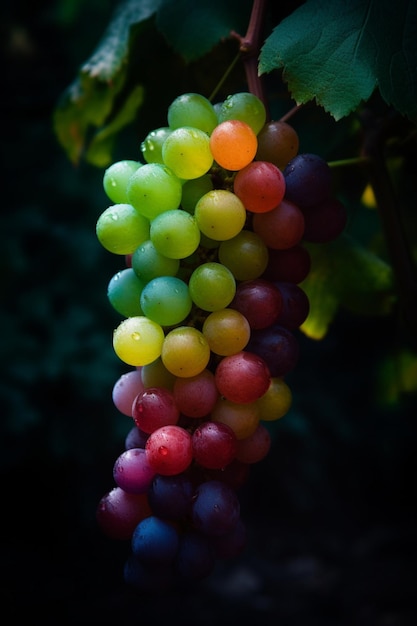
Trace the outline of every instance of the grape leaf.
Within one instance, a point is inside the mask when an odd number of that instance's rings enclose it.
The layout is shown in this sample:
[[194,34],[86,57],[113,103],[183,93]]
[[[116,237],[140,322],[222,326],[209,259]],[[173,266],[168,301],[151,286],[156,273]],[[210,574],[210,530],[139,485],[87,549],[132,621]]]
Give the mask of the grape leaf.
[[394,278],[391,266],[378,256],[347,234],[343,234],[336,241],[324,244],[305,244],[310,254],[312,261],[310,273],[300,286],[307,294],[310,304],[310,312],[301,329],[308,337],[319,340],[325,336],[340,306],[361,315],[383,315],[389,313],[395,300]]
[[[89,161],[97,165],[105,164],[105,153],[109,154],[111,139],[110,135],[118,132],[120,128],[131,121],[142,101],[138,96],[139,91],[135,90],[135,96],[127,95],[127,102],[122,103],[122,110],[118,112],[115,101],[125,85],[128,65],[129,48],[133,32],[136,37],[149,18],[155,13],[162,0],[125,0],[119,7],[96,49],[80,70],[78,76],[63,94],[54,112],[54,129],[58,139],[72,163],[77,164],[82,156],[88,136],[96,129],[100,129],[93,139],[93,144],[87,155]],[[118,121],[108,121],[112,114]],[[132,109],[132,103],[136,103],[136,110]],[[98,145],[103,140],[102,150]],[[106,130],[101,128],[106,123]]]
[[415,44],[417,33],[417,0],[398,0],[393,11],[392,0],[333,0],[308,0],[275,28],[262,47],[259,62],[259,73],[264,74],[283,67],[283,76],[295,101],[299,104],[314,100],[337,120],[357,109],[361,102],[369,98],[377,86],[386,102],[396,107],[399,112],[413,118],[417,117],[417,48]]
[[134,120],[137,111],[143,101],[144,91],[142,85],[137,85],[126,98],[121,108],[111,122],[100,129],[95,135],[89,145],[86,156],[88,162],[92,163],[99,167],[106,167],[112,159],[112,151],[117,133],[125,126]]
[[245,35],[252,5],[252,0],[201,0],[197,3],[193,0],[165,0],[158,11],[156,23],[158,28],[164,35],[174,50],[180,54],[187,61],[195,60],[211,50],[220,40],[229,36],[232,30]]

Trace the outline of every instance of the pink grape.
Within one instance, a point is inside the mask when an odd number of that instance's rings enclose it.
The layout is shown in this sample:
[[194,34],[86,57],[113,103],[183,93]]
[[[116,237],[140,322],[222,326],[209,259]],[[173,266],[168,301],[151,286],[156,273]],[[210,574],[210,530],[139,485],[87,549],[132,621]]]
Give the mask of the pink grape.
[[149,463],[156,473],[164,475],[173,475],[178,474],[186,470],[191,463],[193,458],[191,436],[189,432],[177,425],[168,425],[160,428],[151,433],[146,443],[145,449]]
[[155,475],[155,471],[151,467],[148,462],[144,448],[133,448],[123,452],[116,460],[113,469],[113,476],[117,485],[127,492],[137,494],[146,493]]
[[141,367],[121,375],[114,385],[112,392],[112,399],[115,406],[120,412],[132,418],[132,405],[135,398],[144,388],[141,375]]
[[250,403],[255,401],[265,393],[269,386],[271,376],[267,365],[263,358],[251,352],[243,351],[223,358],[217,366],[215,373],[216,384],[220,394],[230,401],[237,403]]
[[145,388],[135,399],[132,406],[132,416],[137,427],[149,434],[161,427],[166,425],[177,424],[180,416],[180,412],[176,404],[173,393],[169,390],[162,387]]

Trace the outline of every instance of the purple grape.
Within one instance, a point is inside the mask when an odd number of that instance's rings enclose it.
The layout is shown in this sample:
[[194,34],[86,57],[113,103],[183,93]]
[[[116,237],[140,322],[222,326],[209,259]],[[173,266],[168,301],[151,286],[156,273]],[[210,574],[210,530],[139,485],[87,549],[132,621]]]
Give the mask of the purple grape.
[[254,329],[265,328],[275,323],[282,307],[282,300],[280,292],[274,284],[264,279],[259,278],[253,280],[241,282],[237,286],[234,298],[229,306],[244,315],[248,321],[251,328]]
[[142,520],[136,527],[133,533],[132,540],[132,552],[141,562],[153,565],[160,564],[167,564],[172,563],[177,553],[179,542],[179,537],[177,529],[170,523],[154,515],[152,515]]
[[332,176],[330,167],[324,159],[317,155],[308,153],[301,153],[292,158],[283,171],[286,184],[285,198],[296,204],[301,209],[319,204],[325,200],[331,191]]
[[140,429],[135,426],[133,426],[126,436],[125,441],[125,449],[127,450],[133,448],[145,448],[146,442],[150,434],[144,432]]
[[326,199],[318,205],[303,209],[305,221],[305,228],[303,238],[306,241],[314,243],[326,243],[335,239],[343,232],[347,222],[347,212],[345,206],[338,199],[330,197]]
[[277,281],[292,282],[297,284],[302,282],[308,275],[311,268],[311,258],[308,250],[299,243],[291,248],[283,250],[279,250],[269,249],[269,258],[268,265],[262,277],[264,279],[273,282]]
[[210,480],[199,485],[196,490],[192,508],[192,520],[195,527],[199,530],[209,535],[219,535],[231,531],[239,520],[240,512],[240,504],[236,492],[222,481]]
[[149,504],[154,514],[163,518],[174,521],[184,519],[190,514],[192,501],[194,490],[193,484],[187,475],[182,473],[172,476],[165,476],[157,474],[154,478],[148,492],[148,498]]
[[299,355],[299,344],[293,333],[288,329],[279,325],[275,325],[264,329],[253,331],[247,349],[254,353],[259,355],[266,363],[272,377],[282,377],[294,369],[298,361]]
[[287,282],[276,282],[275,284],[282,296],[282,308],[276,321],[280,325],[290,330],[294,330],[300,327],[307,318],[310,308],[309,300],[307,295],[298,284]]

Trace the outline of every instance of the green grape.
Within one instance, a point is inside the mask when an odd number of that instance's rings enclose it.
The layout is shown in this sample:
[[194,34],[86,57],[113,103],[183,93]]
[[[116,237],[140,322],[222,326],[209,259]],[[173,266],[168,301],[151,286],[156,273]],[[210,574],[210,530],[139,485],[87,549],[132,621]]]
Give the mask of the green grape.
[[194,213],[195,207],[198,201],[204,194],[213,189],[213,183],[210,174],[205,174],[198,178],[185,181],[182,187],[182,193],[181,204],[182,208],[192,214]]
[[134,366],[142,366],[150,363],[161,356],[161,351],[165,336],[162,327],[157,323],[144,316],[134,316],[123,320],[115,330],[113,334],[113,348],[118,357],[125,363]]
[[226,308],[210,313],[204,321],[202,331],[208,342],[212,352],[218,355],[224,356],[236,354],[244,349],[248,343],[251,331],[249,323],[245,316],[238,311],[230,308]]
[[168,109],[168,124],[171,129],[176,129],[185,126],[191,126],[210,134],[217,124],[217,116],[213,106],[207,98],[197,93],[187,93],[179,96],[172,102]]
[[219,101],[221,102],[218,102],[213,105],[217,118],[217,123],[219,123],[219,119],[221,110],[223,105],[223,101]]
[[163,144],[162,151],[163,158],[165,165],[171,169],[178,178],[186,180],[198,178],[207,173],[210,169],[213,163],[213,157],[210,149],[209,140],[209,136],[203,131],[197,128],[189,127],[181,127],[172,131]]
[[235,279],[232,273],[228,268],[221,264],[216,262],[209,262],[201,264],[192,273],[189,280],[189,289],[190,295],[194,303],[200,308],[206,311],[214,311],[222,309],[228,306],[233,299],[236,291],[236,284]]
[[150,230],[149,220],[138,212],[131,204],[127,204],[121,203],[108,207],[99,217],[96,224],[96,234],[99,241],[105,249],[115,254],[125,255],[130,254],[144,241],[149,238]]
[[145,388],[158,387],[163,387],[172,390],[177,377],[173,373],[169,372],[163,363],[161,357],[159,357],[152,362],[141,367],[141,376],[142,382]]
[[219,261],[231,271],[236,280],[252,280],[261,276],[267,267],[269,258],[268,248],[260,236],[253,232],[248,230],[243,230],[235,237],[226,241],[221,242],[218,251],[218,255]]
[[189,314],[192,307],[192,303],[187,284],[179,278],[168,276],[160,276],[148,282],[142,291],[140,298],[140,304],[144,314],[150,319],[158,323],[162,326],[171,326],[181,323]]
[[180,262],[178,259],[172,259],[165,256],[156,249],[152,241],[149,239],[140,244],[132,254],[131,259],[131,265],[136,275],[146,283],[159,276],[175,276],[179,270]]
[[151,222],[150,229],[150,238],[157,250],[163,255],[173,259],[182,259],[187,257],[194,253],[197,249],[200,241],[200,231],[196,222],[195,217],[182,210],[171,210],[160,214]]
[[229,120],[239,120],[248,124],[257,135],[266,122],[266,110],[262,101],[255,95],[249,92],[241,92],[229,96],[225,99],[220,108],[218,115],[218,119],[219,123]]
[[162,151],[162,146],[165,140],[171,132],[170,127],[163,127],[150,131],[141,144],[141,150],[144,160],[148,163],[158,163],[163,164]]
[[106,194],[110,200],[115,203],[129,203],[126,190],[128,182],[132,174],[143,165],[139,161],[129,160],[121,160],[110,165],[105,171],[103,178],[103,187]]
[[163,342],[161,353],[161,358],[164,365],[174,376],[187,378],[198,374],[204,370],[208,364],[210,357],[210,348],[207,341],[202,332],[193,327],[187,326],[180,326],[170,331],[166,336]]
[[195,217],[200,230],[202,233],[211,239],[221,241],[229,239],[233,237],[239,233],[245,225],[246,217],[246,210],[244,205],[240,199],[231,191],[219,189],[215,189],[208,192],[200,198],[195,208]]
[[142,215],[151,220],[165,211],[177,209],[180,205],[182,192],[182,184],[178,177],[165,165],[158,163],[147,163],[140,168],[130,177],[127,189],[127,194],[130,202],[137,210]]
[[145,284],[143,281],[138,278],[132,268],[126,268],[116,273],[109,282],[107,292],[108,299],[113,308],[119,313],[125,317],[130,317],[144,315],[140,303],[140,297]]

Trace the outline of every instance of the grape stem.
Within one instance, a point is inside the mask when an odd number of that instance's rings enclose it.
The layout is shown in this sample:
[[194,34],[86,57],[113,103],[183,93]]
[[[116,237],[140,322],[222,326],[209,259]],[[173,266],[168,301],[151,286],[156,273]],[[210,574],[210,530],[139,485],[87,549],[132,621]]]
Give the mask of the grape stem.
[[300,104],[296,105],[280,118],[281,123],[282,122],[286,122],[291,118],[292,118],[294,114],[298,112],[304,105],[303,104]]
[[328,161],[328,165],[332,168],[341,167],[353,166],[365,164],[369,163],[370,160],[368,156],[359,156],[355,157],[332,161]]
[[267,115],[267,119],[270,119],[268,104],[266,93],[262,79],[258,72],[258,60],[260,48],[262,30],[264,22],[265,12],[268,0],[254,0],[253,2],[251,14],[246,34],[243,37],[234,31],[231,32],[231,36],[239,41],[239,53],[243,63],[244,67],[249,91],[258,97],[263,103],[265,107]]

